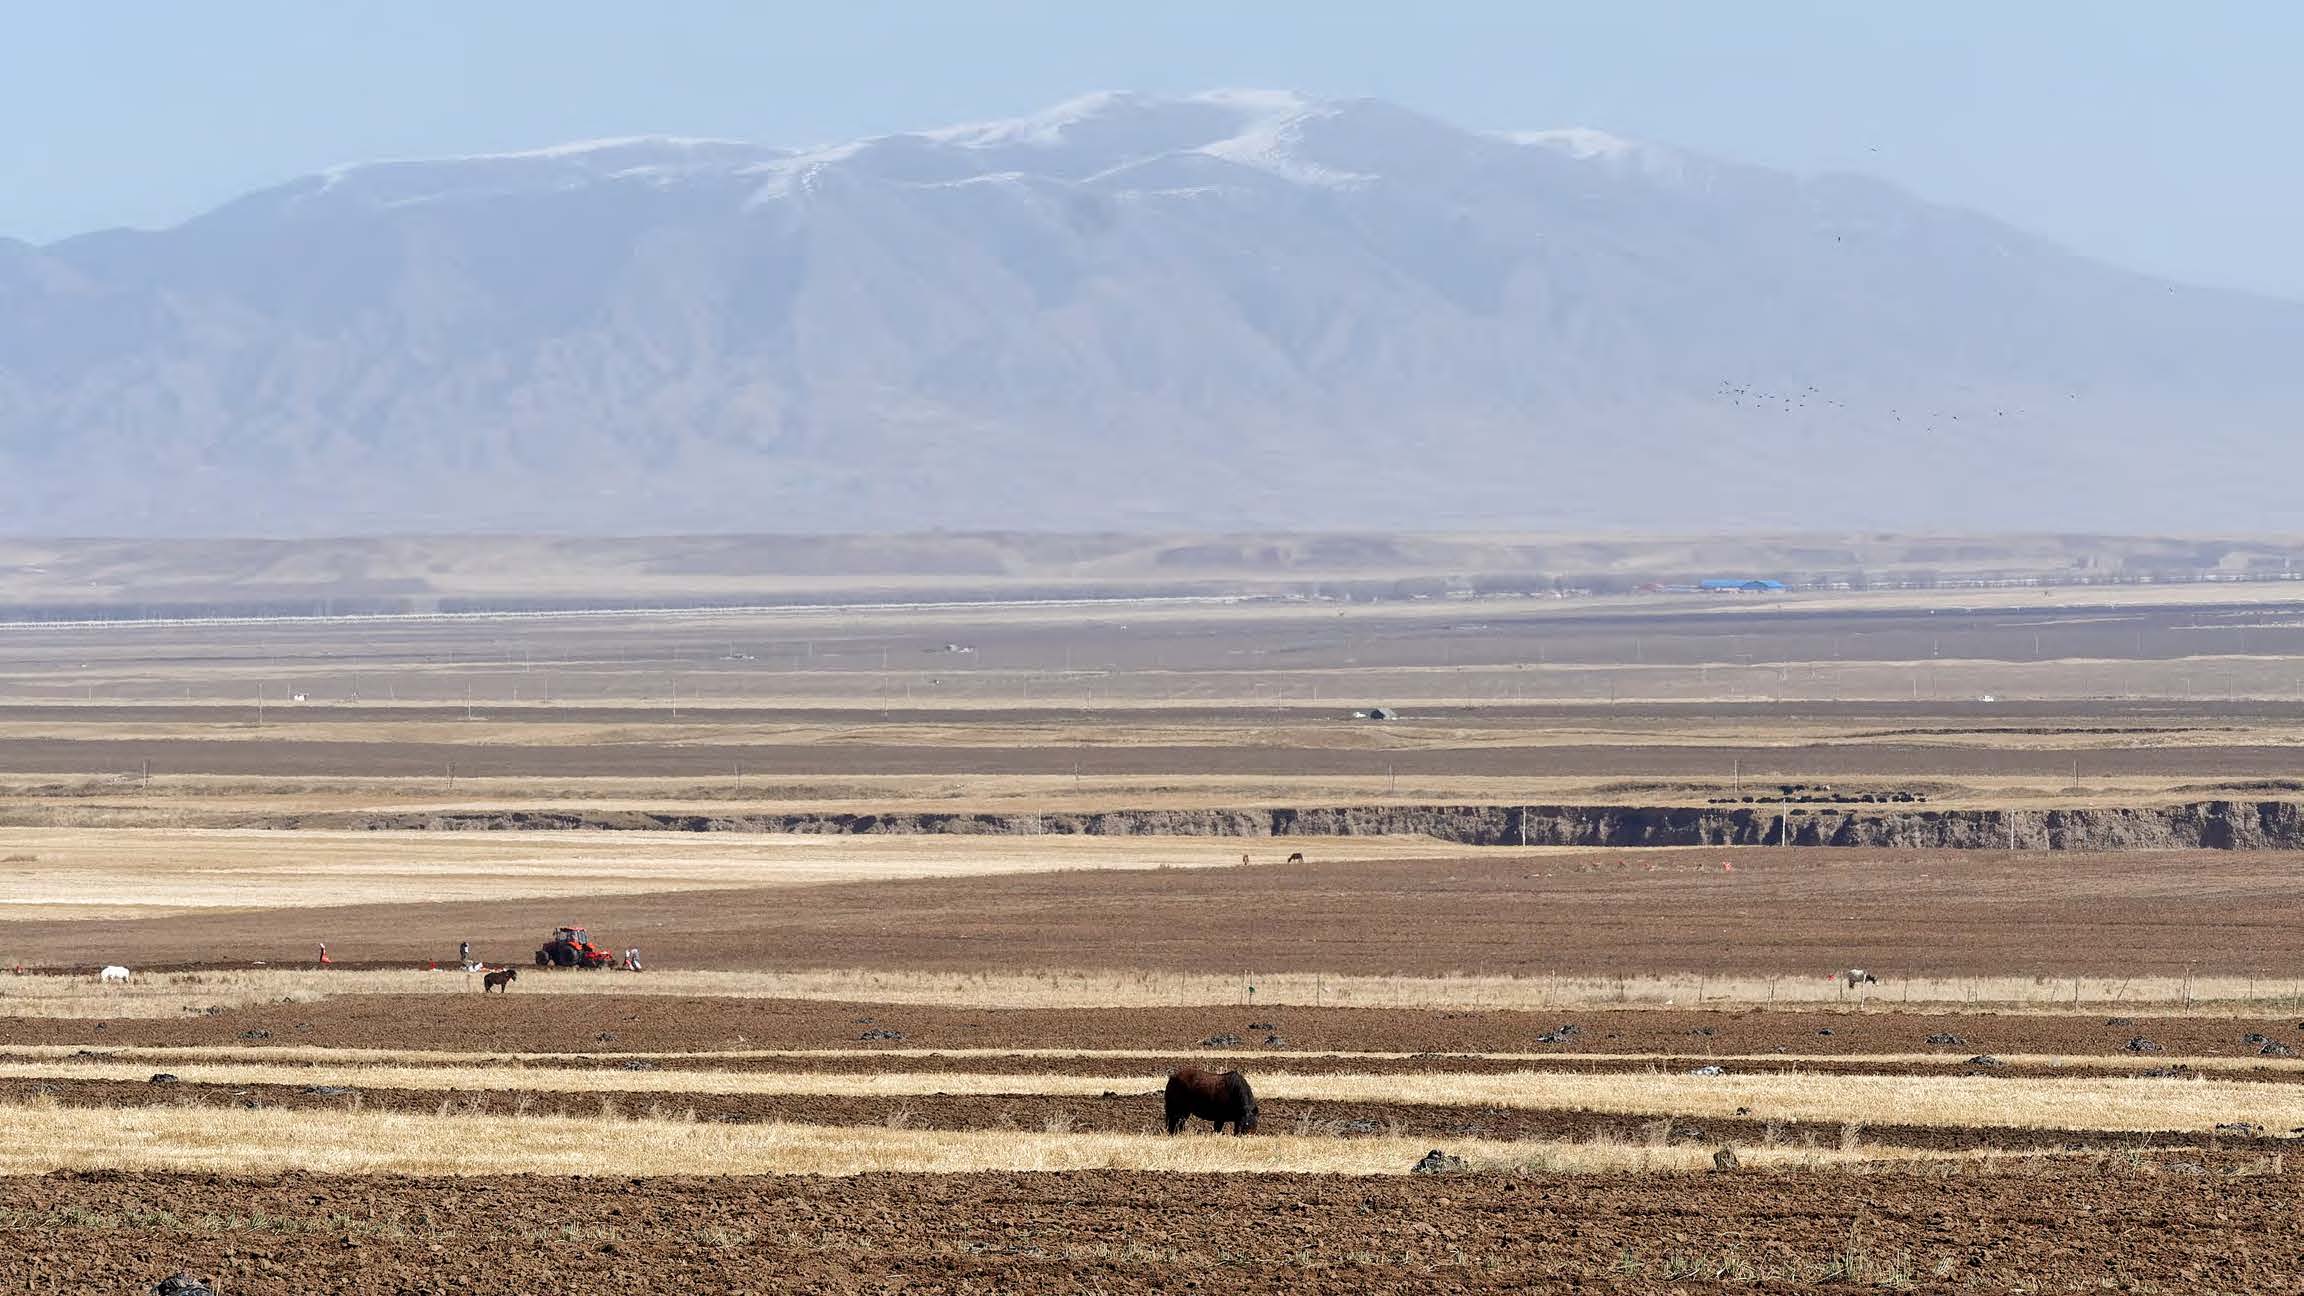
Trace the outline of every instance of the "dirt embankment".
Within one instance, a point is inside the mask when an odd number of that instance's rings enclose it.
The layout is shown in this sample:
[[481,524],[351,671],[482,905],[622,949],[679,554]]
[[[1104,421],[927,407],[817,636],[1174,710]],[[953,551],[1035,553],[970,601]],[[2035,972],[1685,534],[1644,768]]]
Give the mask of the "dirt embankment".
[[2290,850],[2304,848],[2304,802],[2207,801],[2166,807],[2078,808],[2041,811],[1921,810],[1818,806],[1675,808],[1477,805],[1372,805],[1306,808],[1129,810],[1039,813],[871,813],[709,814],[570,810],[311,814],[257,818],[246,826],[267,828],[455,831],[622,830],[803,834],[1182,836],[1264,838],[1419,834],[1468,845],[1613,847],[1775,845],[1939,849],[2115,850],[2160,849]]
[[2295,1290],[2300,1275],[2292,1228],[2304,1204],[2304,1174],[2259,1172],[2269,1160],[2256,1153],[2185,1153],[1980,1172],[1894,1171],[1361,1178],[1105,1172],[696,1179],[614,1177],[612,1166],[585,1178],[233,1177],[87,1172],[0,1183],[15,1208],[0,1225],[0,1264],[21,1291],[138,1292],[182,1268],[238,1296],[329,1291],[549,1291],[581,1273],[584,1287],[634,1296],[691,1296],[732,1291],[989,1293],[1216,1290],[1239,1293],[1580,1291],[1637,1294],[1685,1292],[1694,1272],[1795,1294],[1865,1289],[2239,1291]]

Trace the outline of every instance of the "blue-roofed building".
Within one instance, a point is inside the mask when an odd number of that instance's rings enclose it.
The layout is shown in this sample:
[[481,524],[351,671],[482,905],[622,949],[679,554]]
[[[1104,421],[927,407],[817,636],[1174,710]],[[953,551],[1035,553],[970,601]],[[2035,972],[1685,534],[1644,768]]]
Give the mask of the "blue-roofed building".
[[1707,592],[1782,592],[1788,587],[1781,581],[1772,579],[1752,578],[1716,578],[1699,581],[1698,589]]

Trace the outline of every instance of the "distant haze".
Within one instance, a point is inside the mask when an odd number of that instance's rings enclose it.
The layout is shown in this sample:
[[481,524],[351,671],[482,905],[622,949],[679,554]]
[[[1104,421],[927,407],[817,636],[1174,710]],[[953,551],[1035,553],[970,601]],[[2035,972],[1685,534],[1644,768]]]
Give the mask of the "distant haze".
[[1473,132],[1386,102],[1237,91],[1186,97],[1095,95],[1028,117],[802,149],[750,142],[639,138],[504,155],[346,167],[251,194],[174,229],[0,245],[0,527],[13,532],[264,534],[433,530],[857,531],[943,528],[1711,529],[1747,527],[2296,530],[2304,305],[2164,282],[2085,259],[1981,215],[1934,206],[1874,180],[1776,173],[1588,130]]

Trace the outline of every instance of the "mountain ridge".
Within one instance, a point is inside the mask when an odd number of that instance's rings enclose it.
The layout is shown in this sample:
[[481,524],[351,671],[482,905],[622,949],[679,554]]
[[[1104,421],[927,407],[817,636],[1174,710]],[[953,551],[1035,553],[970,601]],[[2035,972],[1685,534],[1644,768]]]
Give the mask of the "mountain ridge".
[[2116,528],[2147,507],[2154,525],[2279,528],[2298,514],[2255,470],[2211,502],[2160,493],[2157,473],[2177,450],[2283,468],[2304,389],[2283,358],[2304,344],[2304,305],[2164,282],[2076,257],[2037,236],[1858,177],[1786,175],[1585,130],[1469,132],[1384,102],[1236,91],[1180,98],[1109,92],[1022,117],[804,148],[646,135],[489,156],[351,164],[258,190],[166,231],[98,231],[38,247],[0,242],[0,531],[217,535],[218,515],[267,533],[434,530],[917,530],[924,526],[1517,528],[1855,525]]

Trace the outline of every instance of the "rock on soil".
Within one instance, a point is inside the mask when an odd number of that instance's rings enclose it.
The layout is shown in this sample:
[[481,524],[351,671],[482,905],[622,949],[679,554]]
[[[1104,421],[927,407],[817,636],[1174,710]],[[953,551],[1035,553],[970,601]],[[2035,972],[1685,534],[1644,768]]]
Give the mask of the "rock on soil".
[[1225,1033],[1208,1036],[1201,1041],[1202,1047],[1221,1048],[1238,1047],[1242,1042],[1239,1036],[1232,1034]]
[[203,1280],[183,1272],[163,1279],[152,1288],[153,1296],[215,1296],[213,1289]]
[[1935,1046],[1957,1046],[1966,1044],[1966,1040],[1957,1034],[1945,1033],[1937,1033],[1927,1036],[1925,1043]]
[[2157,1053],[2162,1051],[2162,1046],[2150,1039],[2140,1036],[2129,1039],[2123,1047],[2129,1052],[2142,1054],[2149,1053]]
[[1411,1173],[1422,1175],[1457,1174],[1465,1172],[1466,1166],[1462,1159],[1433,1149],[1411,1167]]

